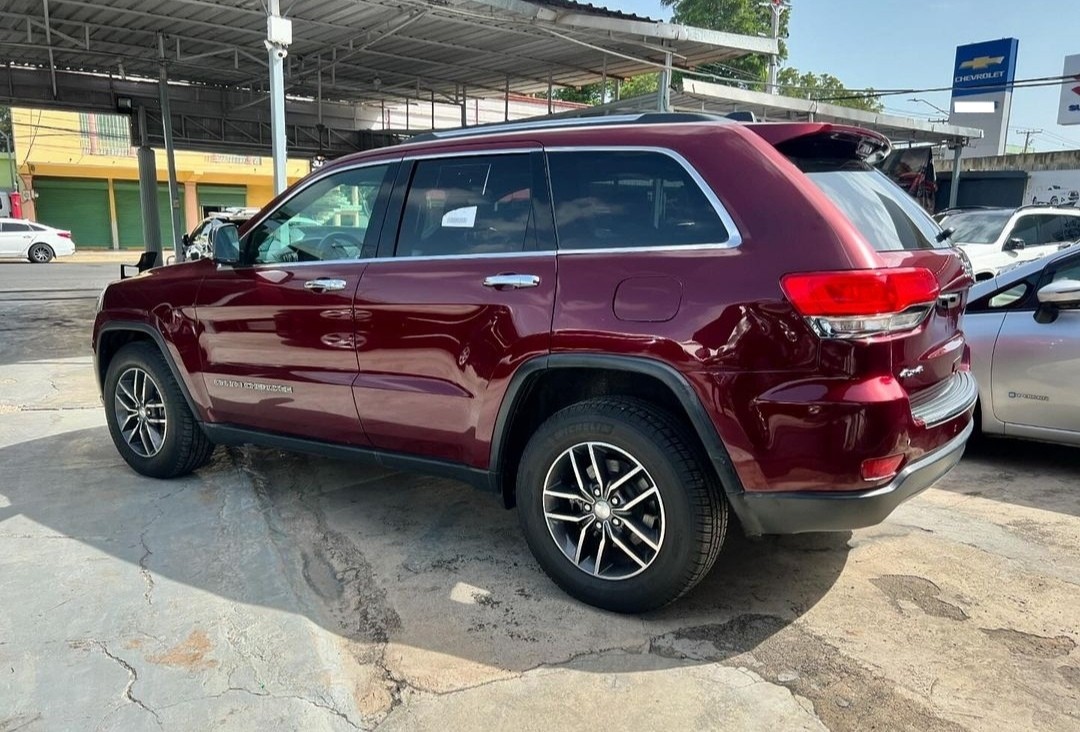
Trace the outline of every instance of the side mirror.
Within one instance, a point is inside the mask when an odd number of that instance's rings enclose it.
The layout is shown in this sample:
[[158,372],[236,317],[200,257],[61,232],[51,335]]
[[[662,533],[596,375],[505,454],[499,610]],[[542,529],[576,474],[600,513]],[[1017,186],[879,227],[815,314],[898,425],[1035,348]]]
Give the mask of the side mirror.
[[237,227],[231,224],[226,224],[217,228],[211,235],[214,261],[221,264],[237,264],[240,259],[239,235]]
[[1037,299],[1041,305],[1051,305],[1061,308],[1075,307],[1080,306],[1080,281],[1071,279],[1062,279],[1050,283],[1039,289],[1037,293]]
[[1014,237],[1007,240],[1007,241],[1003,246],[1003,251],[1015,251],[1024,249],[1026,247],[1026,243],[1022,238]]

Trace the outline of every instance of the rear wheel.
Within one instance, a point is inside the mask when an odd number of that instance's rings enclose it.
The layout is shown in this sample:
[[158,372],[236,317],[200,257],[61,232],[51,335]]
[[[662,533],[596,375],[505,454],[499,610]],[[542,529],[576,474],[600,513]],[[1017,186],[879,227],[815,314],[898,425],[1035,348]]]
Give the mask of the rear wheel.
[[49,262],[54,258],[55,254],[51,247],[43,243],[36,243],[31,246],[28,251],[28,258],[31,263],[44,264]]
[[170,478],[182,476],[206,464],[215,448],[198,424],[160,351],[151,343],[135,342],[121,348],[109,364],[105,380],[104,398],[107,423],[116,448],[131,467],[141,474],[157,478]]
[[517,485],[519,516],[529,547],[545,571],[565,591],[588,604],[619,612],[643,612],[665,605],[687,592],[707,574],[718,554],[726,532],[728,508],[720,488],[684,428],[668,414],[643,401],[629,398],[607,397],[580,402],[555,413],[532,436],[523,454]]

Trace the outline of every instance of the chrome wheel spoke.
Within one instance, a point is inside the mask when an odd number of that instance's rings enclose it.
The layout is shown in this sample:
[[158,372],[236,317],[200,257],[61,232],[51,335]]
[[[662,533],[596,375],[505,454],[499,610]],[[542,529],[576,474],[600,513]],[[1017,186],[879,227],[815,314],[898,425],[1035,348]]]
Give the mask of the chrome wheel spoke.
[[656,486],[653,486],[648,489],[625,504],[616,509],[616,513],[628,513],[639,504],[651,496],[655,495],[659,496]]
[[583,499],[582,494],[573,493],[569,493],[553,490],[545,490],[545,495],[568,500],[577,501],[582,501]]
[[641,465],[637,465],[608,486],[605,492],[605,496],[609,497],[617,491],[621,486],[644,470]]
[[620,540],[614,530],[609,529],[609,536],[613,544],[642,568],[646,567],[647,563],[643,560]]
[[589,529],[592,527],[593,521],[589,521],[583,525],[578,535],[577,543],[573,560],[576,565],[580,566],[582,557],[583,550]]
[[602,494],[604,491],[603,479],[600,474],[598,462],[596,456],[595,447],[596,447],[595,443],[588,443],[587,447],[589,455],[591,466],[593,470],[593,477]]
[[594,519],[592,513],[579,516],[574,516],[545,512],[545,517],[550,521],[578,523],[587,519]]
[[598,546],[593,572],[594,576],[600,576],[601,564],[607,536],[607,532],[605,531],[601,533],[600,542]]
[[623,518],[622,523],[645,544],[655,551],[659,549],[659,545],[650,538],[636,526],[632,520]]
[[585,484],[581,474],[573,448],[568,451],[568,456],[570,465],[579,490],[582,496],[591,501],[593,498]]

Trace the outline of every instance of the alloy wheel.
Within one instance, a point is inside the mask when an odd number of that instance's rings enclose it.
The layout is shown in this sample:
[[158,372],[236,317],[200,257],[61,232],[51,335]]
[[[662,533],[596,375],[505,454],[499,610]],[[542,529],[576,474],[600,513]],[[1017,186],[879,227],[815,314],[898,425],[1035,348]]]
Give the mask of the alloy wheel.
[[140,457],[151,458],[161,451],[167,434],[168,424],[164,401],[158,386],[149,373],[139,367],[131,367],[124,371],[118,379],[114,393],[114,410],[120,432],[129,447]]
[[655,561],[663,545],[666,525],[663,501],[658,488],[641,462],[625,450],[603,442],[584,442],[572,446],[557,457],[548,470],[543,487],[543,509],[550,535],[565,557],[583,572],[603,580],[624,580],[641,573]]

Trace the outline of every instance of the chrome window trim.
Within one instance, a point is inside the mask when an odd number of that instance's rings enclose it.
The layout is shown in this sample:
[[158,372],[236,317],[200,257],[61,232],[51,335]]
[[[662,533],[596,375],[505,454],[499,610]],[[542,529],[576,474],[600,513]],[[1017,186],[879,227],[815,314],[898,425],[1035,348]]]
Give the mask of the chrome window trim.
[[[654,146],[626,145],[608,145],[602,146],[587,145],[583,146],[559,146],[544,148],[547,154],[583,152],[642,152],[655,153],[667,156],[677,162],[691,178],[705,197],[709,201],[729,235],[725,242],[706,242],[688,245],[665,245],[649,247],[616,247],[608,248],[559,250],[561,254],[571,255],[600,252],[627,253],[637,251],[668,251],[698,249],[729,249],[739,247],[742,242],[742,236],[732,217],[711,188],[693,166],[679,153],[669,148]],[[558,223],[556,215],[555,225],[557,237]],[[554,200],[552,206],[554,215]]]
[[467,157],[479,157],[499,155],[511,155],[515,154],[526,155],[538,152],[543,152],[544,148],[537,142],[528,146],[506,148],[502,147],[487,149],[481,149],[473,148],[465,150],[446,150],[439,152],[434,151],[427,153],[420,151],[404,154],[402,160],[407,161],[418,161],[444,158]]

